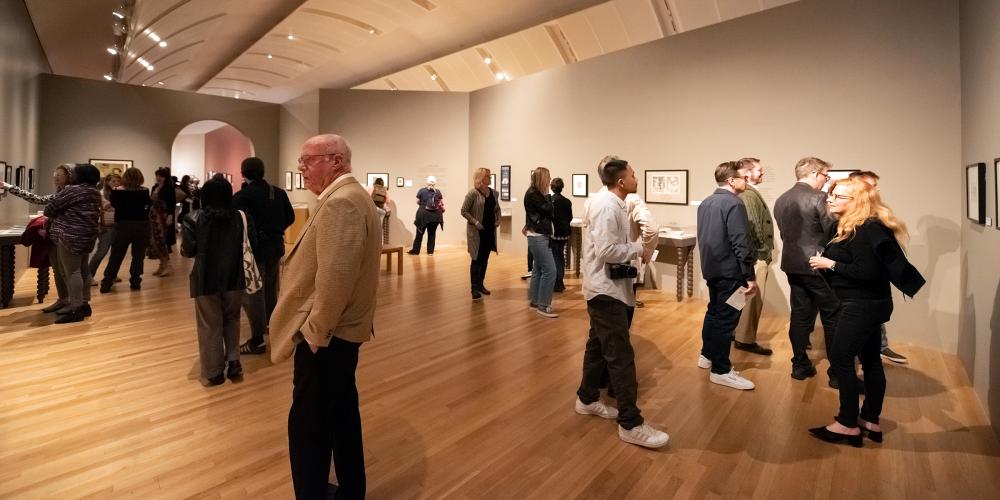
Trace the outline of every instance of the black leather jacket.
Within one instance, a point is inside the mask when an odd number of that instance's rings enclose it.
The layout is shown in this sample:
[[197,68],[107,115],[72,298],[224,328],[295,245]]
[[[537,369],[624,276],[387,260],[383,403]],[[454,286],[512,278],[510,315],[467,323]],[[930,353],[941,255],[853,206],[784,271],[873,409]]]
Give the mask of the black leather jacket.
[[526,191],[524,199],[524,205],[526,212],[526,225],[529,230],[541,235],[551,236],[553,232],[553,206],[546,196],[532,186]]
[[[237,210],[200,209],[187,214],[182,223],[183,238],[180,251],[183,256],[195,258],[190,275],[190,292],[192,297],[245,289],[245,281],[243,265],[243,225],[240,214]],[[248,234],[251,247],[257,242],[252,217],[247,216]]]

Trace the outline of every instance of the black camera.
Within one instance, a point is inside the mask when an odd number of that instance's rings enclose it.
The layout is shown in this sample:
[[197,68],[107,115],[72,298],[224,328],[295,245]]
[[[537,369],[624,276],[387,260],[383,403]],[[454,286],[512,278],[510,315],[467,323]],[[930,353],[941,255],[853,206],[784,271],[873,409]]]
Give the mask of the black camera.
[[613,280],[622,279],[633,279],[637,278],[638,274],[637,268],[628,264],[607,264],[606,267],[609,278]]

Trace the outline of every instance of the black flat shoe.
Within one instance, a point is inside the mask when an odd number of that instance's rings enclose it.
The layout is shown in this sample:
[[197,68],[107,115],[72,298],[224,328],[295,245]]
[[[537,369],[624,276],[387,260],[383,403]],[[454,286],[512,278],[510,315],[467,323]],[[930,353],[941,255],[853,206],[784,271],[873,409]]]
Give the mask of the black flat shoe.
[[85,317],[89,317],[92,315],[92,311],[91,307],[88,302],[87,304],[86,302],[81,306],[83,316]]
[[62,324],[76,322],[82,322],[85,318],[82,307],[76,309],[65,314],[59,316],[54,322],[56,324]]
[[223,384],[225,381],[225,376],[222,374],[218,375],[218,376],[207,379],[205,386],[215,386]]
[[738,341],[734,341],[734,347],[737,349],[756,354],[768,356],[772,355],[773,353],[772,349],[761,346],[755,342],[753,343],[743,343]]
[[420,252],[416,251],[411,250],[407,252],[407,254],[412,255],[418,255],[419,253]]
[[242,378],[243,374],[243,370],[240,361],[230,361],[228,365],[226,372],[226,377],[234,381]]
[[804,380],[811,377],[815,376],[817,372],[814,366],[809,366],[807,367],[798,367],[794,368],[791,374],[791,377],[797,380]]
[[478,290],[478,292],[484,295],[491,295],[491,292],[487,289],[484,287],[480,287]]
[[842,434],[828,430],[825,426],[818,427],[809,429],[809,432],[818,438],[827,442],[834,443],[838,443],[845,442],[856,448],[861,448],[863,445],[863,436],[860,434],[856,435]]
[[880,431],[875,431],[867,429],[861,422],[870,423],[859,417],[859,427],[861,430],[862,434],[869,438],[872,441],[878,443],[883,443],[883,433]]

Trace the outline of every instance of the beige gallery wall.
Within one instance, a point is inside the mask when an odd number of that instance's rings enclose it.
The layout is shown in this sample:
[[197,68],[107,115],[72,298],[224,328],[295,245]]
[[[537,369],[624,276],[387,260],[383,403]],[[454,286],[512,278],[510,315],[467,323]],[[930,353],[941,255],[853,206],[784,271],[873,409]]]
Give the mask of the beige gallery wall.
[[[544,165],[566,180],[574,173],[590,173],[590,191],[600,188],[594,167],[602,156],[611,152],[631,161],[640,171],[640,194],[643,190],[642,169],[688,169],[691,201],[703,199],[715,189],[712,173],[718,162],[746,156],[760,157],[769,170],[761,190],[769,204],[794,183],[793,164],[801,157],[815,155],[841,168],[873,169],[882,175],[884,196],[910,225],[912,239],[908,255],[931,282],[914,301],[899,301],[890,330],[892,338],[955,352],[957,344],[959,273],[958,244],[961,220],[960,176],[941,174],[956,171],[961,155],[958,4],[941,1],[848,0],[840,1],[806,0],[568,66],[560,67],[470,94],[470,167],[513,165],[513,196],[520,199],[527,187],[530,168]],[[660,225],[694,228],[696,206],[650,205]],[[787,314],[787,281],[778,271],[766,289],[768,311]],[[524,254],[527,248],[523,236],[501,237],[501,252]],[[675,267],[659,264],[669,295]],[[524,209],[515,201],[514,226],[524,224]],[[583,198],[572,198],[576,215],[582,212]]]

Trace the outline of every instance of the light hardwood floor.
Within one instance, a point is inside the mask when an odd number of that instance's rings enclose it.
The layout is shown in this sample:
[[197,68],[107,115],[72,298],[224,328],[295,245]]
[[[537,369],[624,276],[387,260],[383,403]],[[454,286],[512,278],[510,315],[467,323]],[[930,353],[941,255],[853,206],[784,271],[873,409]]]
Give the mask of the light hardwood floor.
[[[573,408],[588,320],[577,280],[567,279],[568,289],[554,304],[563,316],[556,320],[542,318],[527,309],[522,255],[493,256],[486,281],[494,295],[472,304],[468,292],[468,257],[460,248],[440,249],[435,256],[406,257],[404,275],[381,273],[376,339],[362,348],[359,378],[370,499],[442,498],[995,498],[1000,488],[1000,447],[956,357],[895,342],[894,346],[912,358],[910,367],[887,364],[888,391],[883,418],[887,438],[882,446],[866,441],[863,449],[827,444],[808,436],[806,428],[830,422],[838,401],[823,375],[804,382],[791,380],[786,319],[764,318],[761,339],[776,349],[771,359],[733,350],[735,366],[758,385],[755,391],[741,392],[708,383],[707,371],[696,368],[704,301],[675,302],[672,291],[642,291],[647,307],[637,311],[632,333],[637,356],[641,407],[646,420],[671,434],[670,445],[655,452],[620,442],[614,422],[575,414]],[[94,316],[84,323],[56,326],[29,301],[34,281],[29,276],[19,281],[14,306],[0,312],[0,498],[291,498],[286,435],[291,363],[272,365],[263,356],[244,356],[245,381],[206,389],[198,382],[197,351],[192,302],[187,295],[186,262],[177,258],[184,270],[162,280],[147,274],[141,293],[119,284],[113,294],[93,296]],[[813,345],[823,346],[817,330]]]

